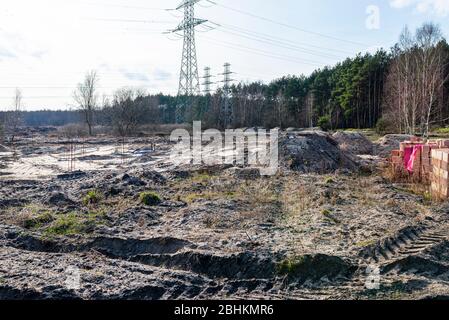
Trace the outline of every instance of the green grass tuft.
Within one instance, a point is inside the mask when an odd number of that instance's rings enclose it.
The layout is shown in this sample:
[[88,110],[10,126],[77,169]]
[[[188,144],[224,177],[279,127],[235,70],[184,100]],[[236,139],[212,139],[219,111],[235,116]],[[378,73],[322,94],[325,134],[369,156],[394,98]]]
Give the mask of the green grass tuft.
[[84,233],[85,227],[83,223],[79,217],[74,213],[70,213],[70,214],[63,216],[58,217],[50,227],[46,229],[45,235],[72,235]]
[[49,223],[54,222],[55,218],[54,214],[48,211],[45,212],[35,217],[25,220],[23,225],[25,229],[37,229]]
[[85,234],[92,233],[95,229],[97,225],[104,224],[104,220],[106,216],[106,212],[100,211],[98,212],[94,212],[87,214],[78,214],[73,212],[68,214],[59,216],[52,224],[45,229],[44,235],[51,237],[52,236],[65,236]]
[[277,264],[276,269],[277,273],[281,275],[286,275],[290,276],[295,274],[300,267],[304,264],[306,260],[305,258],[301,256],[302,257],[296,257],[288,258],[282,261]]
[[102,197],[101,193],[96,190],[90,190],[83,199],[83,204],[86,205],[97,204],[101,201]]
[[155,206],[161,203],[162,201],[161,197],[156,193],[154,192],[143,192],[139,194],[139,199],[141,203],[147,206]]

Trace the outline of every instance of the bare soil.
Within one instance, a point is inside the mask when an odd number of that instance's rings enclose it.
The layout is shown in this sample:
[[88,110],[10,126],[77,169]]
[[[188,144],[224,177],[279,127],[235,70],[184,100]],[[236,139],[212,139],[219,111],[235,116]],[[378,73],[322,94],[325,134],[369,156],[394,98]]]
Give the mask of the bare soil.
[[[104,137],[76,142],[75,171],[69,173],[68,141],[41,136],[30,141],[24,138],[0,156],[0,299],[349,299],[416,299],[449,297],[448,204],[431,202],[412,185],[390,183],[379,171],[380,157],[361,158],[341,150],[328,135],[318,139],[302,134],[295,134],[281,144],[290,153],[281,155],[282,168],[277,176],[260,177],[254,169],[235,168],[231,166],[188,167],[178,168],[171,166],[168,157],[171,145],[162,137],[130,139],[124,145]],[[301,170],[316,154],[302,154],[296,145],[331,145],[317,153],[324,154],[330,165],[313,169]],[[74,269],[79,271],[79,287],[71,288],[66,282]],[[146,204],[142,196],[150,192],[154,201]],[[360,169],[368,163],[374,168],[369,172]]]

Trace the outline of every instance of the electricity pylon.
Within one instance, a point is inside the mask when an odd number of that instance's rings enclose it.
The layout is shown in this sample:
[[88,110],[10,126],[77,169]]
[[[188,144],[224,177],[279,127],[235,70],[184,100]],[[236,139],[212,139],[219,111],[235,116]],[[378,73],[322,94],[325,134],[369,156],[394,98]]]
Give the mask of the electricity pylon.
[[204,76],[201,78],[204,79],[203,85],[204,89],[203,92],[205,96],[205,109],[202,111],[207,113],[210,109],[211,96],[212,88],[211,90],[211,85],[215,83],[211,81],[212,77],[211,72],[211,68],[209,67],[205,67],[204,70]]
[[201,0],[185,0],[175,9],[177,10],[184,9],[184,18],[177,28],[170,31],[174,33],[181,31],[184,31],[184,39],[180,74],[178,96],[183,101],[178,101],[176,112],[176,119],[177,123],[182,123],[184,120],[184,114],[187,108],[191,108],[193,103],[193,97],[200,94],[200,89],[195,38],[195,27],[207,22],[207,20],[195,18],[194,8],[196,3]]
[[221,121],[225,130],[232,126],[234,120],[233,109],[231,98],[231,81],[232,83],[231,75],[232,73],[230,67],[231,67],[230,63],[224,63],[224,73],[222,74],[224,77],[223,84],[224,82],[223,89],[223,104],[221,116],[222,117]]
[[210,74],[211,68],[209,67],[205,67],[204,70],[204,75],[202,78],[204,79],[204,83],[202,84],[204,87],[204,91],[203,89],[204,94],[208,95],[211,94],[211,84],[214,84],[214,82],[211,82],[212,75]]

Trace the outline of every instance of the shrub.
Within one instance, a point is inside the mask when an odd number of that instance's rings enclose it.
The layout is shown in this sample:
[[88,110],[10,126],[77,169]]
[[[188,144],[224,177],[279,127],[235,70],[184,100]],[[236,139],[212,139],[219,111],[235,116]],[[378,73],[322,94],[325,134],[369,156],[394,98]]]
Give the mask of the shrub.
[[387,132],[388,128],[388,124],[387,120],[384,119],[386,118],[379,118],[381,119],[377,120],[376,127],[376,133],[379,134],[385,134]]
[[143,192],[139,194],[139,199],[141,203],[147,206],[154,206],[160,204],[162,200],[161,199],[161,198],[157,193],[153,192]]
[[445,127],[447,128],[440,128],[435,130],[437,131],[434,131],[438,134],[447,135],[449,134],[449,127]]
[[331,120],[330,116],[326,116],[328,115],[320,117],[318,121],[318,125],[323,131],[327,131],[331,129]]
[[85,124],[68,124],[58,128],[58,133],[62,136],[68,138],[80,137],[84,137],[88,136],[88,130]]
[[102,197],[100,193],[96,190],[90,190],[83,199],[84,206],[85,205],[96,204],[100,202]]

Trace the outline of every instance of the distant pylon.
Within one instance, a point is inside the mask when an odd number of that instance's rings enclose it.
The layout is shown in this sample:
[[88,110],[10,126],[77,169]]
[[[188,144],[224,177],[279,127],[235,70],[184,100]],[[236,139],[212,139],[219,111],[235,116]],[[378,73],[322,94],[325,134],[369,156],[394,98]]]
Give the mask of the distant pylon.
[[211,72],[211,67],[205,67],[204,70],[204,76],[202,77],[204,80],[203,84],[204,90],[203,90],[205,97],[205,107],[204,112],[208,112],[210,110],[211,98],[211,94],[212,90],[210,85],[215,83],[211,81],[212,76],[210,70]]
[[200,85],[199,80],[197,58],[195,38],[195,27],[208,21],[207,20],[195,18],[194,5],[201,0],[185,0],[175,9],[177,10],[184,9],[184,19],[172,32],[184,31],[184,39],[182,57],[179,83],[178,96],[182,101],[179,101],[176,110],[176,120],[178,124],[184,121],[184,114],[187,108],[191,108],[193,103],[193,97],[200,94]]
[[204,70],[204,74],[203,78],[204,80],[203,84],[202,84],[204,88],[203,92],[207,95],[211,93],[211,84],[214,84],[211,81],[212,76],[210,72],[211,70],[211,68],[209,67],[205,67]]
[[223,96],[222,119],[222,123],[225,130],[231,126],[232,126],[234,120],[233,109],[231,98],[231,81],[232,83],[231,75],[234,72],[231,72],[231,67],[230,63],[224,63],[224,73],[222,74],[224,77],[223,84],[224,82],[223,89]]

